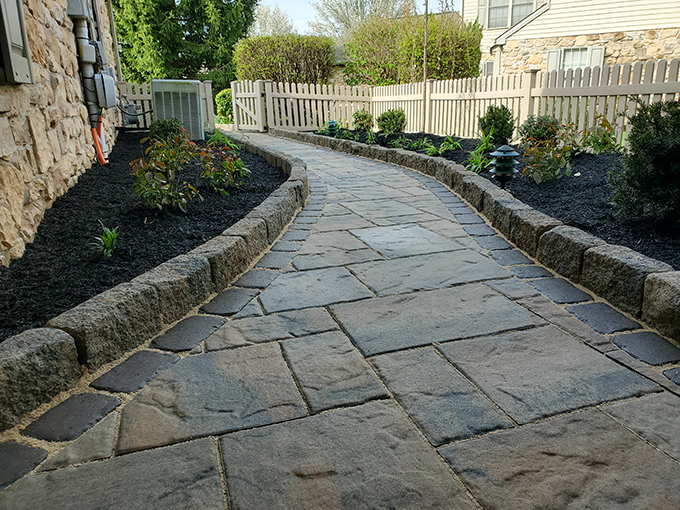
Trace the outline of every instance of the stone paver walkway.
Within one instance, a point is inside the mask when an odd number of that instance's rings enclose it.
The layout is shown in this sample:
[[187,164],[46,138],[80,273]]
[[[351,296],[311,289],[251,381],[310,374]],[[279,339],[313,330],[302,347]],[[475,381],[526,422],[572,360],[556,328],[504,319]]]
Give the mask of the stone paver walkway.
[[42,415],[21,432],[22,440],[0,443],[1,486],[0,509],[66,508],[167,509],[563,509],[680,509],[680,388],[676,384],[680,349],[538,265],[504,240],[452,192],[432,179],[409,170],[264,135],[251,135],[253,140],[307,161],[312,194],[306,206],[272,250],[230,288],[117,366],[98,373],[91,385]]

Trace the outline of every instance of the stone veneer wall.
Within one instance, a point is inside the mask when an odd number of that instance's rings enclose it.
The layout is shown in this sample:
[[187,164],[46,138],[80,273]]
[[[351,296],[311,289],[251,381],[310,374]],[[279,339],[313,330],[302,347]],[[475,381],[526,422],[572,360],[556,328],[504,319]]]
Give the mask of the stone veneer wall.
[[[502,74],[513,74],[522,72],[527,69],[534,68],[545,70],[547,53],[549,49],[591,46],[605,46],[604,64],[611,66],[617,64],[634,63],[640,61],[680,58],[680,27],[672,29],[649,30],[636,32],[622,32],[536,39],[514,40],[509,40],[503,48],[502,61]],[[494,55],[486,51],[482,56],[482,61],[494,61]]]
[[[95,155],[87,112],[84,102],[72,22],[66,13],[67,0],[24,0],[24,13],[32,60],[34,84],[0,85],[0,263],[5,265],[24,254],[25,244],[32,241],[45,212],[57,197],[65,193],[91,165]],[[99,1],[101,20],[109,66],[115,66],[108,14],[105,3]],[[114,124],[118,115],[113,109],[104,114],[103,127],[109,149],[113,146],[115,133]]]

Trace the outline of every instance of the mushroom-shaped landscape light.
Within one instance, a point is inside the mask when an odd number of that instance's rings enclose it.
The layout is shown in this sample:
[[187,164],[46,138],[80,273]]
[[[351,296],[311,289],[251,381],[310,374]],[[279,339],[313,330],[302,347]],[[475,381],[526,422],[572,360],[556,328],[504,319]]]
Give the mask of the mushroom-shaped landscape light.
[[494,177],[500,184],[501,188],[505,189],[506,183],[510,181],[518,171],[515,167],[518,163],[514,158],[520,155],[509,145],[503,145],[490,155],[496,159],[491,161],[492,168],[490,171],[494,176]]

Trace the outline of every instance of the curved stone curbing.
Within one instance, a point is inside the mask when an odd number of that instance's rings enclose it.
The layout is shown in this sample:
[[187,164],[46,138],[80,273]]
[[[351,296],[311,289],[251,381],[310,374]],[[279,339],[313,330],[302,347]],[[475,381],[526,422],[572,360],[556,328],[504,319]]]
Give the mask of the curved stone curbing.
[[622,246],[612,245],[577,228],[564,225],[559,221],[535,210],[481,176],[466,170],[462,166],[444,159],[399,149],[392,149],[346,140],[337,140],[311,133],[270,127],[269,134],[334,149],[363,157],[384,161],[409,168],[431,176],[452,189],[486,217],[489,222],[508,239],[546,266],[572,281],[582,285],[626,312],[645,321],[663,334],[680,342],[680,271],[674,271],[671,266]]
[[10,428],[20,421],[22,417],[63,391],[76,385],[82,373],[82,364],[92,371],[138,346],[206,300],[211,293],[223,290],[254,262],[273,242],[306,202],[309,192],[305,162],[279,151],[271,151],[257,145],[238,133],[228,133],[249,152],[263,156],[269,163],[280,168],[289,176],[287,181],[244,218],[211,240],[183,255],[178,256],[135,278],[100,294],[50,320],[45,328],[32,329],[6,339],[0,346],[0,431]]

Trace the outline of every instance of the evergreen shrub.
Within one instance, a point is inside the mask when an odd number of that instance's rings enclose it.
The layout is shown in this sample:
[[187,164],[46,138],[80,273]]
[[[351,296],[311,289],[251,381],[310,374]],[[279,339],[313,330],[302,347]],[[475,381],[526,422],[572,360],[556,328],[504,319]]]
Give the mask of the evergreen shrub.
[[483,136],[486,136],[492,132],[491,141],[494,145],[502,145],[507,144],[512,137],[514,129],[514,116],[512,111],[505,105],[497,106],[491,104],[488,108],[485,116],[479,118],[479,128]]
[[391,134],[403,132],[406,126],[406,118],[403,109],[399,108],[400,109],[394,109],[388,110],[376,118],[376,122],[380,131],[382,131],[384,135],[391,135]]

